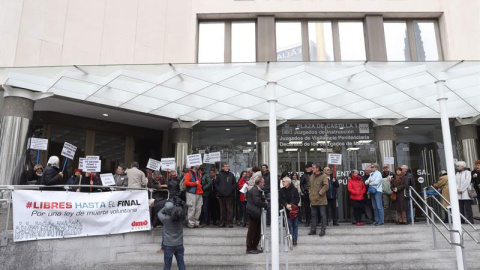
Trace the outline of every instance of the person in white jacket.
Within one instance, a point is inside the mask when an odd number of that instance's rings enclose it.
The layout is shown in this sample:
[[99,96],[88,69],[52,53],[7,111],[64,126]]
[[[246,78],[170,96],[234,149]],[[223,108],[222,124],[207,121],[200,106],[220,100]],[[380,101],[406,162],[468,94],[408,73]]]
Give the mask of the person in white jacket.
[[[473,213],[472,209],[473,199],[469,197],[468,191],[471,187],[471,175],[470,171],[466,170],[466,162],[460,161],[456,163],[457,168],[456,179],[457,190],[459,202],[460,212],[465,218],[473,224],[474,223],[473,218]],[[464,223],[463,219],[461,223]]]

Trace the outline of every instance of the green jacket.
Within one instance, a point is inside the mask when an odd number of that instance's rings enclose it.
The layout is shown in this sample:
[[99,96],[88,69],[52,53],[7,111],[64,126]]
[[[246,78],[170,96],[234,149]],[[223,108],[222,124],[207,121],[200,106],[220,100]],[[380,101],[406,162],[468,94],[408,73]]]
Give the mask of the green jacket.
[[213,184],[212,178],[208,175],[210,174],[206,174],[202,176],[202,182],[203,196],[205,197],[209,197],[211,192],[212,186],[212,182]]

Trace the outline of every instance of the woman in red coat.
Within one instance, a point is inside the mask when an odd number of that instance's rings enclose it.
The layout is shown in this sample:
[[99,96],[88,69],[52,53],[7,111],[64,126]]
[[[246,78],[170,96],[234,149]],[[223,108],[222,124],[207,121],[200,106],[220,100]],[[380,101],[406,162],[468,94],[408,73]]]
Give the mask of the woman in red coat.
[[354,209],[354,216],[357,226],[365,225],[361,221],[362,215],[364,211],[364,195],[366,191],[366,186],[362,179],[357,170],[353,170],[351,173],[351,177],[348,182],[348,190],[350,194],[351,203]]
[[[246,209],[246,203],[247,205],[246,198],[246,193],[244,193],[240,192],[240,213],[239,217],[237,221],[237,226],[240,226],[241,223],[243,227],[246,227],[247,220]],[[237,184],[237,187],[239,191],[243,189],[244,184],[248,184],[248,180],[246,171],[243,171],[239,180]]]

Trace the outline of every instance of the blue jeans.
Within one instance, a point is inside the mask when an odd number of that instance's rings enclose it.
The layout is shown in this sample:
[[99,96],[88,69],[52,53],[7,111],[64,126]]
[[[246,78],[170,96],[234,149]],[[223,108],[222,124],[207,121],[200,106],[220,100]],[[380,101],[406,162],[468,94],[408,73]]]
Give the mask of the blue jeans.
[[288,217],[287,217],[290,234],[292,234],[293,242],[297,242],[298,234],[298,216],[293,220],[292,220]]
[[384,224],[384,216],[383,199],[383,194],[384,193],[376,191],[378,192],[374,194],[371,194],[372,205],[374,212],[374,220],[376,224]]
[[209,223],[210,220],[209,215],[209,197],[203,196],[203,223],[205,224]]
[[164,246],[164,270],[170,270],[172,265],[172,261],[174,254],[176,259],[178,267],[179,270],[184,270],[186,269],[184,261],[184,248],[183,244],[178,246]]

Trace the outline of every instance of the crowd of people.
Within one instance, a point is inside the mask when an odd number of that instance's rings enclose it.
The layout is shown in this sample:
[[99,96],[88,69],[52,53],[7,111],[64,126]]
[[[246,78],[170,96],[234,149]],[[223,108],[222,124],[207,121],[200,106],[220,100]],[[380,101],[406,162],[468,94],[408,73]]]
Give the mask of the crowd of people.
[[[232,228],[234,225],[248,227],[246,250],[248,254],[257,254],[263,252],[257,248],[260,240],[262,208],[268,211],[266,224],[270,224],[270,211],[272,203],[277,203],[285,211],[294,246],[297,246],[299,222],[310,228],[308,235],[317,235],[317,227],[321,227],[319,235],[324,237],[329,220],[335,226],[339,226],[338,203],[337,191],[339,184],[330,167],[319,164],[307,164],[300,178],[297,173],[284,172],[278,177],[271,177],[267,164],[246,169],[237,180],[226,162],[218,172],[212,167],[207,174],[202,166],[187,168],[180,177],[175,170],[169,171],[166,178],[161,172],[148,169],[140,170],[138,162],[133,162],[128,170],[122,163],[117,168],[114,177],[116,186],[123,187],[142,188],[146,187],[151,188],[152,226],[163,225],[163,239],[161,252],[164,252],[166,266],[170,265],[174,254],[180,269],[184,268],[183,257],[183,223],[190,229],[202,228],[207,225]],[[381,170],[376,163],[364,169],[363,176],[356,170],[352,170],[347,183],[347,187],[351,210],[352,224],[362,227],[365,223],[383,227],[386,217],[385,209],[392,203],[396,212],[395,222],[400,225],[408,225],[415,217],[415,207],[408,195],[408,188],[415,188],[415,180],[408,166],[395,167],[391,173],[389,165],[384,165]],[[51,156],[45,169],[40,165],[35,165],[35,175],[26,182],[48,186],[55,185],[102,185],[98,173],[83,172],[77,169],[71,177],[65,181],[59,167],[59,157]],[[470,222],[474,224],[472,206],[476,197],[473,193],[480,194],[480,159],[475,164],[475,169],[471,171],[462,160],[456,163],[456,182],[461,214]],[[446,171],[442,171],[438,180],[434,185],[445,198],[442,202],[446,207],[450,198]],[[279,189],[279,202],[272,202],[270,194],[272,184],[277,184]],[[76,192],[97,192],[106,188],[88,187],[71,187]],[[444,212],[445,222],[448,222],[448,215]]]

